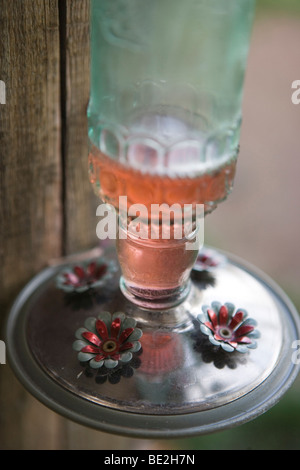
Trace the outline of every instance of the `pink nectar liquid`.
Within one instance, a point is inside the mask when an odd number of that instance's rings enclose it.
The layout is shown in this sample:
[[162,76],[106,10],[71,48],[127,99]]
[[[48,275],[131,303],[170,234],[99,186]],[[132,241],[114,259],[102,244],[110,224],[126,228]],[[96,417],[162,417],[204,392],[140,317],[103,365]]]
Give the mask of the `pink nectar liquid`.
[[[236,159],[209,173],[205,173],[194,177],[180,177],[172,178],[168,176],[145,173],[127,166],[110,158],[102,153],[97,148],[93,147],[89,156],[89,170],[90,180],[97,195],[103,202],[113,205],[119,211],[119,196],[126,196],[128,208],[134,204],[143,204],[147,209],[148,220],[144,222],[150,224],[151,204],[180,204],[183,209],[185,204],[191,204],[193,208],[198,204],[204,204],[206,214],[215,208],[218,203],[225,199],[231,190],[235,173]],[[175,292],[177,297],[185,290],[189,279],[190,272],[197,257],[198,249],[187,249],[187,243],[195,240],[195,233],[189,240],[184,237],[179,240],[174,238],[174,231],[176,224],[183,222],[174,219],[171,224],[169,240],[159,236],[158,240],[149,237],[145,240],[128,233],[126,239],[117,239],[117,248],[119,260],[127,290],[133,295],[143,299],[156,300],[171,298]]]

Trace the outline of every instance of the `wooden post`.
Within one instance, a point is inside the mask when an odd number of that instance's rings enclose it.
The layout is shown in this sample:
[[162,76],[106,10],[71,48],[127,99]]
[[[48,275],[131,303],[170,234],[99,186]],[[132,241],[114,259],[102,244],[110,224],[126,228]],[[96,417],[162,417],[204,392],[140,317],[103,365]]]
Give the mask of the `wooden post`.
[[[2,85],[0,112],[0,326],[4,325],[5,317],[10,304],[23,286],[52,259],[94,246],[96,242],[95,223],[95,209],[97,202],[88,181],[87,170],[87,135],[86,112],[89,94],[89,0],[0,0],[0,78]],[[120,437],[113,437],[74,424],[49,410],[26,392],[13,375],[8,364],[0,364],[0,449],[74,449],[78,448],[111,449],[133,448],[134,441]]]
[[[56,0],[45,1],[41,0],[12,1],[0,0],[0,79],[6,84],[6,104],[0,105],[0,304],[1,323],[3,323],[9,305],[22,287],[31,277],[47,264],[48,258],[60,256],[62,252],[62,204],[61,189],[62,181],[60,145],[61,133],[60,94],[60,68],[59,15]],[[56,448],[60,436],[62,420],[36,402],[18,383],[7,365],[0,365],[0,445],[2,449],[20,449],[33,446],[40,447],[44,444],[50,448]]]
[[92,193],[91,186],[88,179],[87,154],[88,150],[87,139],[88,132],[86,115],[89,97],[90,52],[89,45],[89,0],[83,0],[77,1],[61,0],[59,2],[61,25],[61,92],[63,121],[62,136],[62,152],[64,183],[63,197],[64,201],[64,252],[68,254],[87,249],[96,244],[96,206],[98,202]]

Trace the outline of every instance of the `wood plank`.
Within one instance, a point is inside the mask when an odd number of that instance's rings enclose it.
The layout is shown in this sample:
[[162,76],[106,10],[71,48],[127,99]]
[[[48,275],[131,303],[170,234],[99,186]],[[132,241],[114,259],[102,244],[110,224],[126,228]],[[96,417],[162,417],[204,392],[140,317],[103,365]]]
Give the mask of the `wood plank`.
[[[59,20],[57,0],[30,0],[22,1],[0,0],[0,79],[6,83],[6,105],[0,105],[0,287],[0,323],[3,323],[7,307],[23,285],[37,272],[47,264],[48,259],[59,256],[62,250],[62,220],[60,140],[60,87]],[[60,445],[61,431],[61,419],[31,397],[17,381],[7,364],[0,366],[0,445],[2,449],[44,448],[53,448]]]
[[99,204],[95,197],[88,179],[88,145],[87,108],[89,99],[90,83],[90,0],[73,1],[69,0],[60,1],[61,20],[65,19],[65,30],[62,34],[62,53],[66,54],[62,59],[65,64],[65,72],[62,76],[62,105],[65,123],[63,130],[63,151],[65,186],[64,198],[65,208],[65,255],[91,248],[98,243],[96,235],[96,205]]
[[0,107],[1,156],[0,177],[1,222],[0,241],[0,282],[2,287],[0,297],[9,290],[13,291],[45,265],[50,257],[61,253],[61,182],[60,137],[59,68],[59,31],[57,5],[56,0],[28,0],[24,2],[15,2],[0,0],[0,20],[1,24],[0,47],[1,52],[0,63],[1,78],[6,84],[7,95],[6,104]]

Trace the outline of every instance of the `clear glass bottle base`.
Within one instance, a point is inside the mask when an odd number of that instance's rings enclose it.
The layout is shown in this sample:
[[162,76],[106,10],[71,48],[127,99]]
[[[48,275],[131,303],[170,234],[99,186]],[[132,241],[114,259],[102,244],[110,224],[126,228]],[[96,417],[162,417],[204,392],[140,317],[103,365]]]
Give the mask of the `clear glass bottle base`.
[[190,292],[191,288],[191,281],[188,281],[185,286],[181,286],[175,289],[152,290],[137,288],[127,285],[122,275],[120,281],[120,287],[121,291],[126,298],[134,304],[142,308],[157,310],[162,310],[169,309],[175,307],[180,304],[186,299]]

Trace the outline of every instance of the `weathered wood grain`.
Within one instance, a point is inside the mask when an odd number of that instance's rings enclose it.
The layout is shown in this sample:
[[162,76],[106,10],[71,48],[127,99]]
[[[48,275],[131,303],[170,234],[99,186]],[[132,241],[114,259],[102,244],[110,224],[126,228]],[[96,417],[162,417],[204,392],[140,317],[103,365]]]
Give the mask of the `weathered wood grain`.
[[0,46],[0,70],[1,78],[6,84],[6,104],[0,106],[0,139],[1,143],[0,186],[1,211],[0,216],[0,281],[1,287],[0,298],[17,288],[46,264],[48,258],[61,252],[61,236],[62,220],[60,140],[60,113],[59,90],[60,85],[59,62],[59,30],[57,1],[29,0],[19,2],[0,0],[0,21],[1,25]]
[[60,4],[61,24],[61,46],[62,62],[65,68],[62,72],[62,106],[64,126],[62,130],[64,173],[64,212],[65,220],[64,249],[66,254],[88,249],[98,242],[96,235],[96,208],[97,202],[88,179],[88,167],[87,163],[88,149],[88,132],[86,115],[89,97],[90,87],[90,0],[71,1],[62,0]]
[[[56,0],[40,0],[10,1],[0,0],[0,78],[6,85],[6,105],[0,105],[0,323],[3,324],[7,308],[21,287],[37,272],[46,265],[48,259],[60,255],[62,250],[62,201],[61,190],[62,180],[60,147],[61,129],[60,98],[60,61],[58,5]],[[37,403],[19,384],[7,365],[0,365],[0,445],[1,449],[42,448],[41,435],[47,448],[55,448],[59,443],[62,419]],[[40,423],[49,423],[43,429]]]

